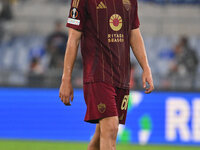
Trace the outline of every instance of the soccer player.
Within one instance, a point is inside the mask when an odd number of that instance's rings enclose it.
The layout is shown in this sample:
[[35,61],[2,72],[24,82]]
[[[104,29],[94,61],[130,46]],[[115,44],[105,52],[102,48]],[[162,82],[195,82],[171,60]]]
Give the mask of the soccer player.
[[[137,10],[137,0],[72,0],[71,7],[67,23],[67,27],[69,27],[69,34],[64,63],[64,67],[61,86],[59,95],[64,104],[71,105],[70,101],[73,101],[73,90],[71,82],[71,76],[80,40],[81,42],[81,49],[83,61],[83,65],[84,83],[83,87],[85,100],[87,107],[85,118],[85,122],[96,123],[96,130],[92,140],[91,141],[88,146],[88,150],[116,150],[116,140],[119,124],[125,124],[128,103],[130,72],[130,46],[134,54],[143,70],[142,78],[143,82],[143,86],[145,89],[145,93],[151,93],[154,88],[151,70],[149,66],[143,41],[139,28],[139,22]],[[146,86],[146,81],[149,85],[149,87]]]

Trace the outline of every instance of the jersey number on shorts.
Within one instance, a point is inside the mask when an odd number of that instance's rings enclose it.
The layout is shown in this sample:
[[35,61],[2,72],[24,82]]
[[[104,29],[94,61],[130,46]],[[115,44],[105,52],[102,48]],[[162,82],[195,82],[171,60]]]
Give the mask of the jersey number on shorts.
[[121,105],[121,110],[127,110],[128,104],[129,95],[125,95]]

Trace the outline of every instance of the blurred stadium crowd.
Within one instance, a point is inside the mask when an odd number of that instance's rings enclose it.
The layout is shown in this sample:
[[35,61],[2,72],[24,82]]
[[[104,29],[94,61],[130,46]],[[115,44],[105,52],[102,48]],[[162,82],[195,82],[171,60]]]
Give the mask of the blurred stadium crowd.
[[[67,29],[65,26],[69,10],[70,0],[0,0],[0,86],[45,87],[59,87],[62,73],[64,55],[67,38]],[[198,78],[200,75],[200,67],[199,63],[200,53],[200,0],[139,0],[139,13],[141,24],[141,29],[144,39],[154,78],[155,88],[159,90],[183,90],[190,91],[194,90],[199,91],[200,87],[200,81]],[[141,69],[132,54],[131,59],[132,63],[131,80],[130,84],[132,89],[141,89]],[[73,85],[78,88],[82,88],[82,63],[80,51],[79,51],[73,74]],[[174,2],[176,6],[172,4]]]

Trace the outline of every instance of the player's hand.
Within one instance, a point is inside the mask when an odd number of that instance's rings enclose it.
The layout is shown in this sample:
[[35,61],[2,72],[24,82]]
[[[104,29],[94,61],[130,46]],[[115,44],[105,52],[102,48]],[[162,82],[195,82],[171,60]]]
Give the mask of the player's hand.
[[64,80],[63,79],[60,87],[59,96],[64,104],[67,106],[71,106],[70,100],[72,103],[73,99],[73,90],[72,86],[71,81]]
[[152,79],[151,69],[150,68],[144,69],[142,76],[143,86],[144,90],[145,88],[145,93],[147,94],[151,93],[154,89],[153,78]]

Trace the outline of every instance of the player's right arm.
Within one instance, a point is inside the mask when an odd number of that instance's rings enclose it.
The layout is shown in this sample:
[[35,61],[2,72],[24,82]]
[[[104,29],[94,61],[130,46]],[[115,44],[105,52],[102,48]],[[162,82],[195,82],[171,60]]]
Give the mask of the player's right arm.
[[79,43],[81,38],[82,32],[79,31],[71,28],[69,28],[69,34],[68,41],[67,43],[65,56],[64,61],[64,67],[63,71],[62,80],[59,93],[59,96],[64,104],[67,105],[71,105],[70,102],[70,100],[73,101],[73,90],[71,82],[71,77],[73,68],[77,54]]

